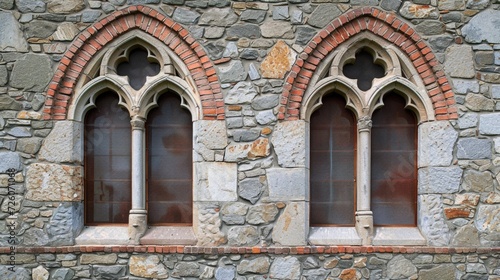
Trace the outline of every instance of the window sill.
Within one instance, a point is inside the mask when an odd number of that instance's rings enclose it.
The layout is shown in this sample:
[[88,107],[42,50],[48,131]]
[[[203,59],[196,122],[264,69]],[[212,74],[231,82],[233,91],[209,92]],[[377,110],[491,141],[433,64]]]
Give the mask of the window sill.
[[400,246],[411,245],[425,245],[427,244],[426,240],[420,232],[418,228],[414,227],[375,227],[375,236],[373,240],[373,245],[377,246],[396,245]]
[[194,245],[198,242],[191,226],[187,226],[183,227],[179,226],[156,226],[154,227],[150,227],[146,232],[144,236],[140,239],[140,243],[144,245]]
[[311,227],[309,235],[309,243],[313,245],[362,245],[362,240],[357,233],[355,227]]
[[94,226],[90,227],[86,227],[79,236],[75,239],[75,243],[78,245],[125,245],[129,244],[129,235],[127,226]]

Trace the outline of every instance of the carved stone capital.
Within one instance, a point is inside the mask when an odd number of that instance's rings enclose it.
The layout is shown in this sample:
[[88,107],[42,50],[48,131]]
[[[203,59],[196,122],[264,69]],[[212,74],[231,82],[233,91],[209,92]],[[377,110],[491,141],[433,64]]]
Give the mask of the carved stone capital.
[[370,130],[372,126],[372,122],[371,118],[367,116],[364,116],[359,119],[357,124],[358,126],[358,130],[361,131],[368,131]]
[[137,116],[133,116],[131,120],[131,125],[133,130],[137,129],[142,130],[146,129],[145,128],[145,124],[146,120],[144,118]]

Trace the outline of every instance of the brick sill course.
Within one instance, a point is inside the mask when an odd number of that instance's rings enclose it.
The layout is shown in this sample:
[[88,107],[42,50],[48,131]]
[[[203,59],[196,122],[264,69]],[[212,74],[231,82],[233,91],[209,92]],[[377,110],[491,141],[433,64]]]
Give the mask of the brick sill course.
[[[167,246],[149,245],[145,246],[139,245],[106,245],[87,246],[70,246],[48,247],[15,247],[15,253],[37,254],[46,253],[147,253],[168,253],[191,254],[206,254],[210,255],[227,254],[290,254],[294,255],[313,254],[330,254],[347,253],[351,254],[366,253],[394,253],[411,254],[415,253],[438,254],[450,254],[473,253],[483,254],[500,253],[500,247],[440,247],[418,246],[309,246],[287,247],[210,247],[188,246]],[[11,253],[11,247],[0,247],[0,254],[6,254]]]

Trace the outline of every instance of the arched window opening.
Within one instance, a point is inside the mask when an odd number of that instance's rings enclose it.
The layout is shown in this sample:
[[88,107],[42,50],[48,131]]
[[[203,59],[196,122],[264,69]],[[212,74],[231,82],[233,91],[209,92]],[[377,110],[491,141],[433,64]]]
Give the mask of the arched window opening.
[[118,105],[119,99],[115,93],[108,92],[100,95],[96,100],[95,107],[86,114],[84,124],[84,130],[85,138],[84,142],[85,168],[85,221],[86,225],[107,224],[128,224],[128,217],[131,206],[131,127],[129,113]]
[[310,207],[310,221],[311,225],[319,226],[323,225],[354,226],[355,198],[355,179],[356,131],[356,122],[353,113],[345,108],[346,102],[340,95],[331,94],[323,97],[322,101],[323,105],[312,114],[310,121],[310,191],[311,198]]
[[373,113],[372,142],[371,184],[372,188],[371,202],[375,226],[416,226],[417,206],[417,123],[415,115],[409,110],[405,109],[406,102],[404,98],[394,93],[389,93],[383,97],[384,106]]
[[147,135],[147,192],[148,224],[177,224],[190,225],[192,221],[192,143],[193,136],[191,115],[188,110],[181,107],[181,99],[177,94],[169,92],[159,96],[158,106],[149,113],[146,125]]
[[375,78],[382,78],[385,74],[385,68],[375,63],[374,62],[374,58],[367,50],[363,49],[356,53],[354,61],[343,66],[343,71],[344,75],[349,78],[357,80],[357,84],[358,88],[364,91],[368,90],[372,87],[372,83]]
[[153,54],[151,54],[145,49],[141,47],[136,47],[131,50],[129,56],[125,58],[125,53],[123,53],[120,62],[117,66],[117,74],[121,76],[127,76],[130,85],[133,89],[138,90],[142,88],[146,82],[147,76],[153,76],[157,75],[160,71],[160,66],[158,63],[157,59],[155,59]]

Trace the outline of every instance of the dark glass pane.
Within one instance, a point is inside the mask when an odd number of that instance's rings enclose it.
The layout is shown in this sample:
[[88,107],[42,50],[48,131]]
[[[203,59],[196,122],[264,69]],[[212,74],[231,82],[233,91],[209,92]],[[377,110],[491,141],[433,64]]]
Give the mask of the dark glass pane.
[[349,78],[358,80],[357,81],[358,88],[365,91],[371,89],[373,79],[383,77],[385,74],[385,70],[382,66],[378,65],[373,62],[374,58],[370,53],[364,50],[359,51],[361,52],[356,53],[355,60],[353,64],[348,64],[344,65],[343,70],[344,75]]
[[384,106],[373,114],[372,141],[371,190],[371,208],[374,214],[374,225],[397,225],[412,226],[416,225],[416,212],[417,174],[416,170],[417,124],[414,114],[410,111],[405,109],[405,100],[397,94],[391,93],[384,97]]
[[323,105],[311,115],[310,130],[310,187],[310,221],[311,225],[354,225],[355,198],[354,193],[354,165],[356,136],[356,123],[353,115],[345,106],[345,100],[339,95],[331,94],[323,98]]
[[85,119],[85,212],[86,224],[113,223],[128,223],[128,215],[131,208],[131,130],[130,119],[127,111],[118,106],[118,97],[113,93],[104,93],[96,99],[96,107],[88,112]]
[[136,48],[130,52],[129,57],[129,62],[124,62],[120,63],[117,67],[117,74],[121,76],[128,76],[129,83],[134,90],[139,90],[145,84],[147,76],[154,76],[158,74],[160,70],[160,65],[156,62],[152,62],[148,60],[148,52],[141,48]]
[[169,92],[160,96],[158,103],[159,107],[151,111],[148,117],[147,128],[148,180],[148,223],[153,224],[192,224],[192,125],[191,114],[180,106],[181,101],[177,94]]

